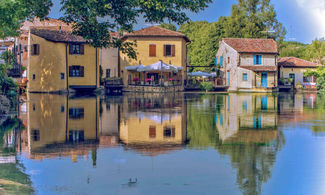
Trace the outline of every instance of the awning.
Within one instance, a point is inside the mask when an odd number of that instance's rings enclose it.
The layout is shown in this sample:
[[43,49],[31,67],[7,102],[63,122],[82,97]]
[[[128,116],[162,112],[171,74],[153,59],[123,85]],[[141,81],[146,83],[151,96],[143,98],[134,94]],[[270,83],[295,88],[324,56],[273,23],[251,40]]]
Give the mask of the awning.
[[212,73],[208,73],[199,71],[197,72],[187,73],[188,76],[192,76],[203,77],[215,77],[216,75]]
[[180,67],[173,65],[166,64],[161,61],[160,61],[153,64],[140,68],[137,69],[138,72],[178,72],[178,71],[183,69],[183,67]]
[[146,67],[145,66],[141,64],[139,65],[133,66],[129,66],[125,67],[126,70],[131,71],[136,71],[140,68]]

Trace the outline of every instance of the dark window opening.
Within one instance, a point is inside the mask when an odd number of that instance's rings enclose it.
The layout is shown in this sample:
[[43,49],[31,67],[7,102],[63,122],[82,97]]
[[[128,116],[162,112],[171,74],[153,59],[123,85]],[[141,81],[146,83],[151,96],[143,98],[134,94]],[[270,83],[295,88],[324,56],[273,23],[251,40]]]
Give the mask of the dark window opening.
[[175,137],[175,127],[164,127],[164,137]]
[[175,55],[175,45],[164,45],[164,56],[167,57],[174,57]]
[[34,80],[36,79],[36,75],[34,73],[32,76],[33,81]]
[[34,55],[39,55],[40,49],[40,45],[38,44],[33,44],[32,46],[32,50],[31,54]]
[[61,112],[64,112],[65,111],[65,107],[63,106],[61,106]]
[[60,77],[62,81],[63,79],[64,81],[65,75],[64,73],[60,73]]
[[83,55],[84,53],[84,45],[80,44],[70,44],[69,47],[69,54],[76,55]]
[[82,130],[70,130],[69,133],[69,142],[80,142],[84,141],[84,131]]
[[70,108],[69,111],[69,118],[72,119],[79,119],[84,118],[84,108]]
[[84,67],[82,66],[76,65],[72,65],[74,66],[70,66],[69,69],[69,76],[72,77],[84,77]]
[[35,141],[39,141],[40,139],[40,131],[38,130],[32,130],[32,140]]
[[110,71],[110,69],[106,69],[106,78],[110,78],[111,69]]

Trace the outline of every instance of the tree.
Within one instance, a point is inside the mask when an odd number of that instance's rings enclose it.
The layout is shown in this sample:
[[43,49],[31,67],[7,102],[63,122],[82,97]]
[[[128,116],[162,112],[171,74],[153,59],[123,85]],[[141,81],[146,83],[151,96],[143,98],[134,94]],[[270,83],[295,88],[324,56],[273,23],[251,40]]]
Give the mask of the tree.
[[307,44],[305,44],[297,42],[285,42],[285,41],[278,45],[280,56],[281,57],[292,57],[303,58],[305,57],[305,53],[307,48]]
[[17,94],[17,85],[13,79],[9,77],[8,77],[7,73],[15,61],[15,55],[10,51],[6,51],[1,54],[0,59],[3,59],[4,63],[0,63],[0,92],[1,92],[12,101],[14,100]]
[[179,31],[185,34],[191,41],[188,47],[188,64],[196,66],[207,66],[212,65],[211,68],[195,68],[194,70],[201,70],[210,71],[214,69],[214,60],[219,46],[219,42],[224,35],[223,20],[219,20],[218,22],[214,22],[210,23],[206,21],[190,22],[184,24],[180,26]]
[[[62,9],[63,15],[62,19],[68,23],[72,24],[73,33],[83,37],[89,43],[95,47],[118,47],[123,53],[127,53],[134,58],[136,57],[135,52],[131,48],[134,44],[127,42],[123,42],[117,38],[111,38],[109,32],[117,30],[129,32],[133,30],[133,25],[136,24],[139,17],[144,17],[146,22],[152,22],[161,23],[166,20],[180,24],[188,20],[186,13],[191,11],[196,13],[207,7],[208,3],[212,3],[212,0],[172,0],[168,1],[160,0],[85,0],[81,1],[75,0],[61,0]],[[0,21],[1,31],[0,36],[4,37],[17,35],[20,23],[29,18],[36,16],[42,19],[46,18],[52,5],[52,0],[11,0],[5,2],[1,1],[0,6]]]
[[[285,29],[281,23],[277,21],[276,13],[272,4],[270,4],[270,0],[238,0],[238,4],[233,5],[231,15],[227,20],[225,27],[225,37],[248,38],[260,38],[265,37],[272,38],[278,41],[282,41],[284,38],[286,33]],[[274,33],[267,33],[271,31]]]
[[320,41],[316,40],[312,42],[312,44],[307,46],[305,54],[305,58],[308,60],[311,60],[316,62],[320,64],[325,64],[325,42]]
[[159,25],[161,27],[169,30],[176,31],[177,29],[175,25],[170,23],[163,23]]

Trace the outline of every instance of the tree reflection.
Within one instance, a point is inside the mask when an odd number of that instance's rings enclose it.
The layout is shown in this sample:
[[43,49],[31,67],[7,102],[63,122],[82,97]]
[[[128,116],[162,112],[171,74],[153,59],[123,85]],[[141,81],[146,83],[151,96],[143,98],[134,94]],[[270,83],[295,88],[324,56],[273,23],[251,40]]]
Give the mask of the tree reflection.
[[228,95],[205,96],[197,97],[187,97],[192,100],[188,102],[187,106],[188,112],[187,129],[187,133],[189,141],[189,147],[197,148],[208,147],[215,147],[220,154],[229,156],[233,167],[237,169],[237,183],[244,194],[261,194],[262,184],[267,182],[271,176],[272,168],[276,158],[277,151],[279,151],[285,143],[285,139],[282,131],[278,131],[277,126],[277,100],[276,96],[247,94],[243,95],[232,94]]

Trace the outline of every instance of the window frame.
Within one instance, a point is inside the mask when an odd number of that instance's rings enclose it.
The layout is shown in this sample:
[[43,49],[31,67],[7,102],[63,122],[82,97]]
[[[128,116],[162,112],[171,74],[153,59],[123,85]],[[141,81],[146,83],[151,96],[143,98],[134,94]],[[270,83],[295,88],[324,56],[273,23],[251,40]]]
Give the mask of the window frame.
[[40,45],[38,44],[32,44],[31,51],[32,49],[31,54],[32,56],[36,56],[40,54]]
[[70,44],[69,45],[69,54],[72,55],[84,55],[84,44],[76,43],[72,43]]
[[69,66],[69,77],[84,77],[84,66],[78,65],[73,65]]
[[[245,71],[245,73],[242,73],[242,81],[248,81],[248,75]],[[244,78],[246,77],[246,79]],[[245,77],[244,76],[245,74]]]
[[[176,49],[175,45],[171,44],[165,44],[163,49],[164,55],[164,57],[175,57],[176,53]],[[168,54],[167,56],[167,47],[170,47],[170,55]]]

